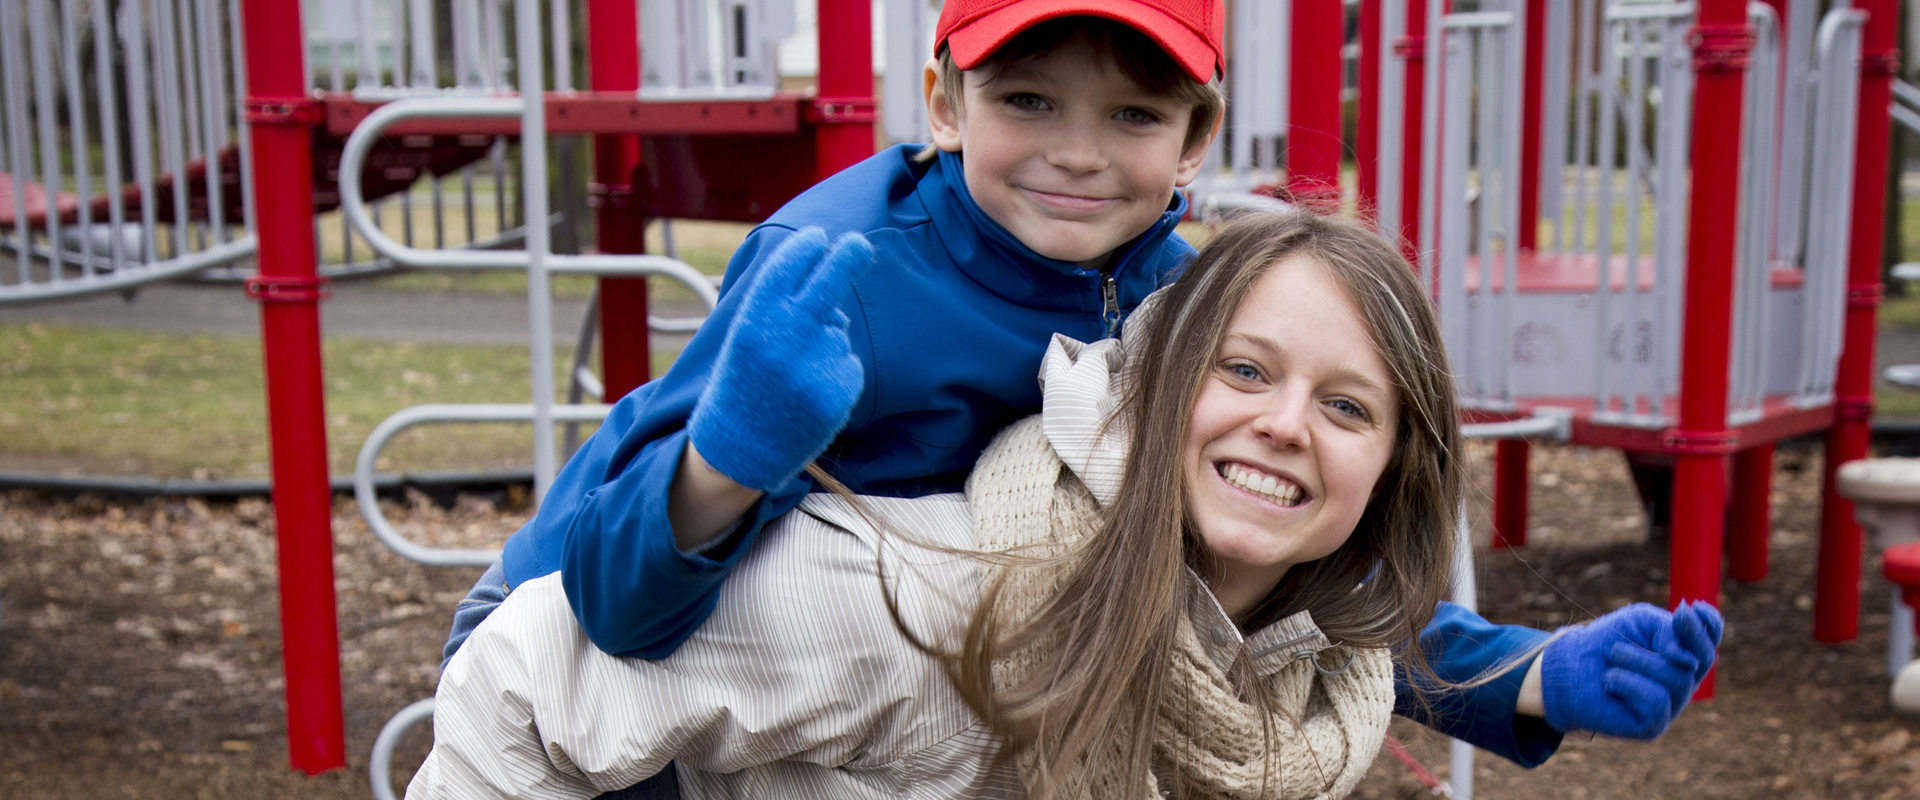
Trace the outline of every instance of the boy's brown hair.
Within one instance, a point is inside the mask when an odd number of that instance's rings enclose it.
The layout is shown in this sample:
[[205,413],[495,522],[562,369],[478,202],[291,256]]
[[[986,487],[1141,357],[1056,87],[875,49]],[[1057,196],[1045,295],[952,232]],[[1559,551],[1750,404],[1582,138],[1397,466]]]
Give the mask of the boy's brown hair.
[[[1191,104],[1192,112],[1183,145],[1183,153],[1205,139],[1224,110],[1225,100],[1218,78],[1203,85],[1192,80],[1168,53],[1145,34],[1125,24],[1098,17],[1065,17],[1038,23],[1019,34],[972,70],[983,73],[988,85],[1007,67],[1024,60],[1039,58],[1078,40],[1085,43],[1097,54],[1111,59],[1111,63],[1125,76],[1150,94],[1171,97]],[[962,98],[965,72],[958,67],[950,51],[943,48],[939,56],[939,75],[946,101],[957,111],[963,111]],[[937,154],[937,148],[927,147],[915,156],[918,161],[932,160]]]

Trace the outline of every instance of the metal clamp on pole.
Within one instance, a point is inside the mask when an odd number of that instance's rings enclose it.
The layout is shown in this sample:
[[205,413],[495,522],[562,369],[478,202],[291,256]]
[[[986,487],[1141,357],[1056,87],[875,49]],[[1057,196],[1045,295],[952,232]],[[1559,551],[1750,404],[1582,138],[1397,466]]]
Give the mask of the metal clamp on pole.
[[245,121],[255,125],[282,125],[309,126],[323,123],[325,119],[325,106],[322,101],[309,97],[267,97],[253,96],[245,99]]
[[290,302],[294,303],[315,302],[330,298],[329,280],[326,276],[311,275],[271,276],[253,275],[244,280],[245,295],[250,299],[261,302]]
[[871,123],[877,121],[876,101],[870,97],[816,97],[808,111],[812,121],[822,124],[857,123]]

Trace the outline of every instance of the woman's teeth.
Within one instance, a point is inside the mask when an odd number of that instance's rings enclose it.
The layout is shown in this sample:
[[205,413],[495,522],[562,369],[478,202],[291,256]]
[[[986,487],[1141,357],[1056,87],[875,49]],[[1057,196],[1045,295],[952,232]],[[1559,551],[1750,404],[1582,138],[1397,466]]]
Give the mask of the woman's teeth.
[[1279,479],[1275,476],[1260,473],[1230,464],[1225,464],[1220,467],[1220,475],[1230,483],[1238,487],[1267,498],[1284,507],[1295,506],[1302,495],[1300,487],[1290,482]]

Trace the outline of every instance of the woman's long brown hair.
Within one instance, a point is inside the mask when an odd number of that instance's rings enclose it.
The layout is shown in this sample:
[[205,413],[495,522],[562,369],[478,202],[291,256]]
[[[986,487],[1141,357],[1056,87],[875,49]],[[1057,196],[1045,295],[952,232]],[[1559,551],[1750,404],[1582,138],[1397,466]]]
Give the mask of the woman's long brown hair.
[[[1357,305],[1389,370],[1401,405],[1395,453],[1353,534],[1333,554],[1291,569],[1276,590],[1236,622],[1249,632],[1305,609],[1330,640],[1352,646],[1391,648],[1414,671],[1431,675],[1415,642],[1450,584],[1454,542],[1451,527],[1460,493],[1461,442],[1450,375],[1434,313],[1410,267],[1390,245],[1355,223],[1304,213],[1259,213],[1227,223],[1157,303],[1151,318],[1135,318],[1145,337],[1129,351],[1121,413],[1128,422],[1130,453],[1121,490],[1096,531],[1073,553],[1060,588],[1024,623],[1003,631],[997,609],[1007,570],[986,586],[957,651],[945,653],[962,695],[1016,747],[1035,748],[1043,771],[1033,793],[1044,799],[1076,768],[1100,775],[1123,775],[1140,791],[1151,766],[1153,722],[1171,661],[1182,569],[1211,570],[1207,553],[1188,518],[1180,454],[1196,398],[1233,315],[1257,279],[1279,262],[1304,260],[1328,271]],[[1045,641],[1051,655],[1018,685],[993,686],[993,661],[1035,641]]]

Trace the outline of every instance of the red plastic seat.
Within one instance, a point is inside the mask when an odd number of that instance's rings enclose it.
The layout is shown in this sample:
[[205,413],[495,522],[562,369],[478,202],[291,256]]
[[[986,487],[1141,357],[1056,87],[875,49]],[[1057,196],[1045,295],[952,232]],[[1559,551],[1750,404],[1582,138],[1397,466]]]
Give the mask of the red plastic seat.
[[[45,227],[48,208],[47,190],[42,184],[31,181],[24,181],[17,187],[24,196],[24,215],[28,225],[36,228]],[[23,210],[16,208],[16,189],[14,176],[0,171],[0,227],[12,228],[19,223]],[[74,194],[65,191],[56,193],[54,202],[62,218],[76,213],[79,202]]]
[[[1920,609],[1920,541],[1887,548],[1883,553],[1883,573],[1889,581],[1901,587],[1904,601],[1911,607]],[[1920,634],[1920,614],[1915,614],[1916,634]]]

